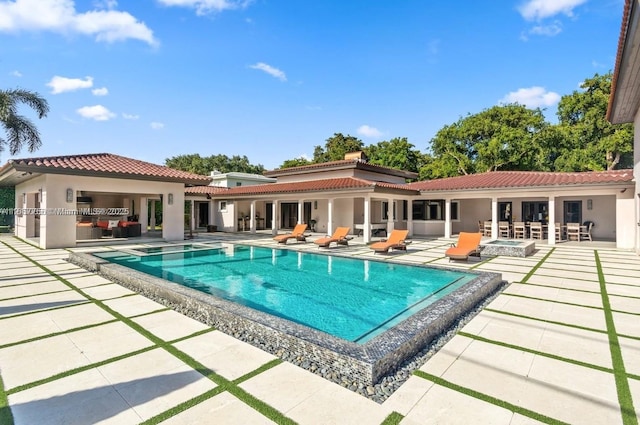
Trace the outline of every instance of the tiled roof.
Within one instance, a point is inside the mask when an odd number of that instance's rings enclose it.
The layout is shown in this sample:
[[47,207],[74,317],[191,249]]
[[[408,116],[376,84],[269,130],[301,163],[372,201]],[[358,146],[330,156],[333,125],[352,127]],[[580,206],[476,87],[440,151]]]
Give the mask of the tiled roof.
[[317,163],[301,166],[277,169],[264,172],[264,175],[269,177],[281,175],[295,174],[316,171],[345,168],[354,168],[372,171],[384,174],[400,176],[410,179],[417,178],[418,174],[411,172],[378,165],[358,160],[347,159],[345,160],[341,160],[321,163]]
[[200,175],[121,156],[107,153],[98,153],[96,154],[87,154],[63,156],[16,159],[11,160],[0,169],[0,174],[10,168],[20,171],[28,171],[38,173],[52,173],[76,175],[89,175],[138,178],[151,180],[183,182],[187,184],[203,184],[212,180],[207,176]]
[[185,187],[185,194],[211,194],[224,193],[228,192],[229,188],[221,186],[193,186],[189,187]]
[[416,190],[410,189],[406,184],[395,184],[383,182],[377,182],[351,177],[323,179],[299,182],[277,183],[257,185],[233,187],[224,192],[225,196],[265,195],[268,194],[281,194],[307,192],[331,191],[354,190],[364,190],[368,189],[384,191],[402,191],[408,194],[417,194]]
[[437,191],[456,190],[485,189],[554,186],[618,183],[631,182],[633,178],[633,169],[618,170],[597,172],[546,172],[524,171],[497,171],[410,183],[407,185],[411,188],[422,191]]
[[612,79],[610,94],[606,115],[606,119],[610,121],[612,120],[612,116],[618,83],[623,54],[629,27],[629,23],[631,11],[632,1],[630,0],[625,0],[625,3],[623,11],[623,15],[617,49],[617,52]]

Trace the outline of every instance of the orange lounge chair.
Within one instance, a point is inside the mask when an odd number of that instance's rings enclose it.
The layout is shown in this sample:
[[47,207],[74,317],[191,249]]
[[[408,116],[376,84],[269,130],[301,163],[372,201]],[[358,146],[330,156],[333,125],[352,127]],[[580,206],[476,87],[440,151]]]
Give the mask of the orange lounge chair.
[[392,249],[405,250],[406,252],[407,246],[407,242],[405,242],[408,234],[408,230],[398,230],[394,229],[386,240],[374,243],[369,246],[376,253],[385,253]]
[[480,257],[480,242],[482,237],[482,233],[474,233],[460,232],[459,234],[458,243],[454,245],[445,252],[445,256],[449,257],[449,261],[454,260],[468,260],[468,256],[476,256]]
[[320,247],[329,247],[332,242],[336,242],[336,244],[341,245],[348,245],[348,240],[351,239],[347,237],[350,231],[350,227],[338,227],[335,231],[332,236],[323,237],[316,240],[313,242]]
[[273,238],[276,241],[281,244],[286,244],[289,239],[295,239],[302,242],[306,241],[306,238],[304,234],[307,228],[307,224],[297,224],[291,233],[284,234],[278,235]]

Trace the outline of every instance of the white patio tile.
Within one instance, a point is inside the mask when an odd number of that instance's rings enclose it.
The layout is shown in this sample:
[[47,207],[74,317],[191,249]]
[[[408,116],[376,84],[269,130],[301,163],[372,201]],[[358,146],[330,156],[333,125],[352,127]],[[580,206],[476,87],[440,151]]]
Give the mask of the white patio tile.
[[15,425],[61,425],[78,424],[131,425],[140,423],[142,419],[127,403],[107,380],[94,368],[86,371],[66,377],[10,395],[9,402],[14,419]]
[[100,300],[104,300],[126,296],[131,295],[136,293],[120,285],[116,284],[107,284],[105,285],[96,286],[84,288],[85,289],[81,290],[89,296]]
[[154,345],[151,341],[134,330],[122,322],[114,322],[83,330],[72,332],[67,334],[68,338],[78,347],[91,363],[95,363],[148,347]]
[[623,296],[610,295],[609,299],[611,307],[614,310],[625,312],[627,313],[640,314],[640,298],[621,297]]
[[613,311],[612,314],[615,327],[616,331],[619,335],[624,335],[636,337],[640,337],[640,328],[638,325],[638,316],[634,314],[622,313]]
[[422,366],[418,370],[437,376],[442,376],[446,371],[462,354],[474,341],[473,339],[458,335],[456,335],[449,341]]
[[89,275],[71,278],[67,279],[69,282],[78,288],[84,288],[106,284],[113,283],[105,278],[101,276],[94,274],[89,274]]
[[174,340],[209,328],[211,327],[198,321],[190,318],[172,310],[167,310],[131,319],[163,340],[168,341]]
[[256,369],[266,363],[276,358],[275,356],[225,334],[219,331],[215,331],[184,340],[173,345],[216,373],[230,380],[236,379]]
[[106,305],[117,312],[127,317],[148,313],[166,308],[166,307],[141,295],[135,295],[126,297],[103,301],[105,305]]
[[0,317],[46,309],[85,302],[89,300],[72,290],[68,291],[39,295],[9,300],[0,301]]
[[99,370],[116,389],[120,395],[124,398],[143,419],[147,419],[183,402],[214,388],[216,385],[197,371],[191,368],[172,355],[161,349],[153,350],[98,367]]
[[262,425],[273,424],[273,422],[229,393],[225,392],[220,394],[194,406],[183,412],[162,422],[163,425],[187,425],[212,423],[228,425],[245,425],[249,424]]
[[66,335],[60,335],[52,337],[1,349],[0,350],[0,365],[2,365],[2,376],[6,390],[42,379],[89,364],[88,360]]
[[619,342],[622,354],[624,364],[626,372],[631,374],[640,375],[640,341],[634,339],[619,337]]
[[15,297],[19,297],[33,295],[37,295],[43,293],[49,293],[59,291],[64,291],[69,290],[68,286],[57,280],[53,279],[47,281],[35,283],[10,286],[0,287],[0,300]]
[[382,404],[388,411],[395,411],[406,416],[409,411],[414,407],[434,384],[434,383],[428,380],[413,375]]
[[304,401],[308,399],[313,400],[315,395],[324,388],[337,388],[338,386],[320,377],[287,362],[284,362],[276,366],[263,372],[240,384],[240,387],[254,396],[282,412],[286,414],[290,410]]
[[401,422],[402,425],[424,425],[433,424],[462,425],[475,424],[510,425],[514,413],[501,407],[435,384],[418,403],[405,417]]

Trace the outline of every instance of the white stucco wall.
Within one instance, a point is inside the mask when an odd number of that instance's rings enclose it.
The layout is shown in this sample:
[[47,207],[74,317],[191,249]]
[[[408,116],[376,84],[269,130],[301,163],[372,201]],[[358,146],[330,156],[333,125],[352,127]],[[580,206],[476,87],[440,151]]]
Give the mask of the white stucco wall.
[[[139,180],[124,180],[126,179],[45,174],[16,186],[16,200],[21,199],[21,193],[37,192],[42,188],[42,197],[41,208],[76,209],[75,194],[81,191],[126,194],[131,194],[125,197],[113,197],[118,200],[117,205],[111,205],[107,207],[131,207],[123,204],[125,198],[128,205],[131,199],[138,199],[139,205],[142,201],[139,195],[144,194],[157,196],[162,195],[164,216],[163,221],[163,238],[167,240],[184,240],[184,184]],[[76,215],[61,215],[45,214],[40,216],[40,247],[48,248],[74,247],[76,239]],[[27,237],[25,224],[27,219],[17,217],[16,235],[20,237]],[[67,189],[71,189],[74,194],[74,200],[68,204],[66,199]],[[169,205],[169,193],[173,198],[173,203]]]

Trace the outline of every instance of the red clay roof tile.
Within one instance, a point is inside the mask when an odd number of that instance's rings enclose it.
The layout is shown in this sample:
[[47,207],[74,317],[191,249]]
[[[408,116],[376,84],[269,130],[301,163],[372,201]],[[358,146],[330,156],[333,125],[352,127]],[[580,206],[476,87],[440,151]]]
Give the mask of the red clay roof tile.
[[178,170],[167,167],[108,153],[99,153],[95,154],[87,154],[63,156],[16,159],[11,160],[0,169],[0,173],[10,167],[21,170],[27,170],[40,173],[55,172],[60,173],[98,175],[114,174],[123,176],[138,177],[156,180],[182,181],[186,184],[201,184],[211,181],[210,177]]
[[633,170],[629,169],[620,170],[593,172],[547,172],[525,171],[497,171],[410,183],[407,185],[411,188],[422,191],[437,191],[506,188],[575,185],[582,184],[603,184],[610,183],[631,182],[633,178]]

